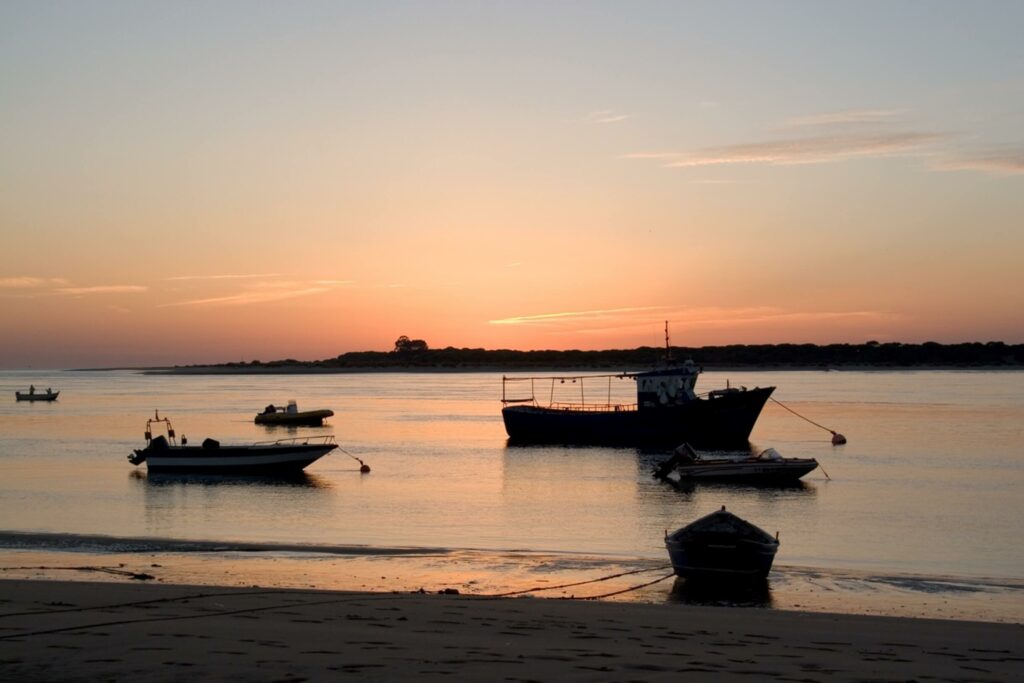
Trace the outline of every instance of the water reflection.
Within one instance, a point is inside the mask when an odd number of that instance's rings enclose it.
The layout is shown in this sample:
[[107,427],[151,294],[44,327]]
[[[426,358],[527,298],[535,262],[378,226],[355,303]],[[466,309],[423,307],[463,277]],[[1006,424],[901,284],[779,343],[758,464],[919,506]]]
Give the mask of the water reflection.
[[677,577],[666,602],[695,605],[751,607],[771,607],[773,603],[769,582],[765,579],[739,582],[724,580],[684,578]]
[[722,492],[735,492],[750,491],[762,498],[775,499],[814,496],[818,490],[815,485],[801,481],[790,482],[724,481],[720,480],[708,481],[687,479],[683,480],[666,479],[660,481],[670,488],[683,493],[693,493],[699,490],[707,493]]
[[140,485],[151,487],[218,487],[287,488],[330,489],[333,485],[329,480],[321,476],[304,472],[272,475],[246,474],[215,474],[143,472],[139,470],[134,470],[129,473],[129,477]]

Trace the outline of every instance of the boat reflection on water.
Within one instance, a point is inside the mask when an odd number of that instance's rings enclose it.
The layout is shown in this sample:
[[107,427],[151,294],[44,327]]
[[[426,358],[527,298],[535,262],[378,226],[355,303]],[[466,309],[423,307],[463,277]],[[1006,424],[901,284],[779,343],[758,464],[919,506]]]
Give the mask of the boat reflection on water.
[[677,577],[670,593],[667,598],[667,602],[693,605],[749,607],[773,607],[773,600],[768,579],[735,582],[726,580],[706,578],[687,578]]
[[663,482],[669,485],[673,490],[685,493],[692,493],[700,491],[705,493],[748,490],[758,492],[761,497],[772,498],[792,498],[815,495],[817,491],[813,484],[800,481],[783,483],[779,483],[744,481],[731,482],[725,481],[713,481],[685,480],[679,481],[670,479]]
[[305,488],[326,490],[332,488],[333,484],[324,477],[302,471],[292,473],[271,475],[249,474],[178,473],[145,472],[133,469],[128,476],[141,484],[153,487],[174,487],[179,486],[202,487]]

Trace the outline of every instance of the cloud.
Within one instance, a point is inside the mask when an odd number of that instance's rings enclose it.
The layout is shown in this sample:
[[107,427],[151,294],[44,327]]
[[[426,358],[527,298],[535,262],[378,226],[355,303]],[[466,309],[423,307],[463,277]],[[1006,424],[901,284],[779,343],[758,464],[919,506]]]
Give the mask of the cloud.
[[308,287],[297,289],[279,289],[275,288],[257,289],[227,296],[215,297],[164,304],[163,307],[180,306],[227,306],[255,304],[272,302],[317,294],[329,291],[330,287]]
[[261,274],[224,274],[202,275],[190,275],[169,277],[165,280],[172,281],[197,280],[216,280],[239,279],[265,278],[272,277],[276,277],[280,275],[279,273],[263,273]]
[[908,111],[901,109],[894,109],[890,110],[852,110],[792,118],[783,123],[783,127],[842,127],[887,124],[904,117]]
[[883,311],[865,310],[843,311],[795,311],[774,307],[698,307],[676,306],[639,306],[614,309],[539,314],[488,321],[490,324],[513,325],[551,325],[555,324],[572,325],[576,334],[593,334],[634,329],[649,329],[667,320],[686,329],[713,328],[780,323],[807,323],[852,320],[863,321],[892,319],[895,315]]
[[613,309],[551,313],[506,318],[488,321],[489,324],[502,325],[521,325],[554,323],[569,320],[592,320],[612,316],[647,311],[657,310],[663,308],[659,306],[644,306]]
[[0,288],[22,289],[35,288],[67,285],[67,280],[60,278],[46,278],[27,276],[18,276],[16,277],[10,277],[0,278]]
[[602,110],[589,113],[585,119],[587,122],[605,124],[618,123],[629,119],[631,115],[616,113],[610,110]]
[[76,296],[98,294],[127,293],[138,293],[148,291],[148,287],[139,285],[99,285],[101,286],[78,287],[60,287],[55,290],[57,293]]
[[927,153],[927,148],[950,138],[949,134],[896,128],[895,124],[905,117],[906,109],[865,109],[843,111],[792,118],[777,127],[789,131],[790,135],[773,139],[710,147],[685,151],[645,151],[626,154],[621,158],[660,160],[666,168],[687,168],[729,165],[786,165],[832,163],[853,159],[904,156]]
[[834,162],[858,157],[882,157],[911,154],[944,137],[933,133],[910,132],[854,134],[833,134],[706,148],[667,163],[667,167],[679,168],[731,164],[751,164],[784,165]]
[[946,171],[955,171],[959,170],[980,171],[1000,175],[1011,175],[1024,174],[1024,146],[1008,146],[1004,147],[994,147],[979,151],[962,153],[937,164],[936,169]]
[[314,283],[319,285],[334,286],[345,286],[349,285],[354,284],[354,281],[348,280],[318,280]]

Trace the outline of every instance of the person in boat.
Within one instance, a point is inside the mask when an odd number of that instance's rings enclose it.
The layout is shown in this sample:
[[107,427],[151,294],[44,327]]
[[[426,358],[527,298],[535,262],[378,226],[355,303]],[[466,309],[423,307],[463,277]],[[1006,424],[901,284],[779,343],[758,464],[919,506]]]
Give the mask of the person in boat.
[[273,414],[276,412],[276,408],[273,404],[269,404],[264,410],[263,414]]
[[29,394],[33,394],[35,393],[35,389],[34,385],[30,385]]
[[47,388],[46,392],[48,396],[49,395],[52,395],[52,390],[51,388]]

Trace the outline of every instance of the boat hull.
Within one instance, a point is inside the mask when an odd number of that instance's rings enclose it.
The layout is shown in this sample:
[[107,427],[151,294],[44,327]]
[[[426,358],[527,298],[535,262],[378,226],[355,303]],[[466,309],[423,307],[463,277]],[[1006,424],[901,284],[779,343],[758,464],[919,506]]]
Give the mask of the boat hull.
[[680,405],[634,410],[591,410],[548,408],[531,405],[506,406],[501,412],[510,443],[519,444],[548,443],[639,446],[674,446],[685,441],[702,448],[719,448],[744,445],[774,387],[766,387],[728,393],[712,398],[698,398]]
[[296,473],[336,448],[336,444],[323,444],[309,445],[299,444],[287,446],[226,446],[214,448],[179,446],[157,449],[148,448],[135,450],[134,464],[145,464],[150,472],[196,473],[279,474]]
[[727,511],[723,506],[721,510],[705,516],[665,537],[665,544],[676,575],[690,579],[756,580],[765,578],[770,571],[779,545],[778,540],[760,528]]
[[691,579],[738,579],[753,580],[766,578],[770,571],[778,548],[778,543],[762,543],[741,539],[733,541],[707,542],[666,542],[666,547],[676,575]]
[[295,413],[282,412],[270,413],[263,413],[256,415],[254,420],[256,424],[271,426],[321,426],[325,418],[333,416],[334,412],[328,409],[307,411]]
[[16,401],[40,401],[47,402],[56,400],[60,392],[55,392],[51,394],[41,393],[24,393],[16,391]]

